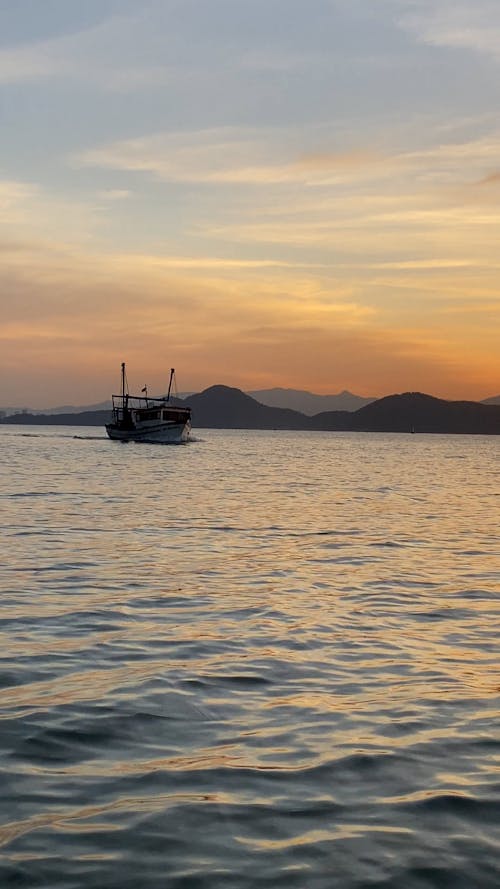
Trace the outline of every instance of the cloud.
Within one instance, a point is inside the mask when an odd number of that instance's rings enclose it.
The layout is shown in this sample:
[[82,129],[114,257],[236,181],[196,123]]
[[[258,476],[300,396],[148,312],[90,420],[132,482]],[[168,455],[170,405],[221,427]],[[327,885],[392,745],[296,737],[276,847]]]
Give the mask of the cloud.
[[433,46],[470,50],[487,55],[496,60],[500,60],[500,9],[496,0],[479,0],[464,2],[453,0],[413,0],[409,10],[406,3],[402,4],[404,11],[400,14],[399,21],[400,25],[414,34],[422,41]]
[[[24,40],[16,45],[0,47],[0,84],[29,83],[40,85],[46,81],[77,82],[117,92],[142,91],[173,85],[178,90],[181,81],[188,86],[194,81],[227,79],[228,66],[241,85],[250,73],[265,76],[306,69],[319,63],[316,46],[294,47],[293,26],[291,44],[286,22],[270,40],[273,29],[269,29],[270,13],[268,4],[254,2],[250,17],[242,4],[227,5],[219,0],[211,0],[209,9],[205,4],[175,4],[151,0],[139,10],[136,3],[121,0],[118,13],[110,14],[98,4],[94,23],[43,39]],[[268,45],[265,49],[259,40],[264,35]],[[50,13],[46,19],[46,30],[50,30]],[[251,27],[245,30],[245,20],[249,18]],[[92,11],[88,9],[87,21],[92,19]],[[282,16],[278,7],[275,16]],[[59,30],[59,22],[52,29]],[[283,7],[289,9],[289,0]]]
[[0,222],[15,222],[22,217],[24,207],[31,201],[37,197],[39,193],[39,189],[34,185],[29,184],[13,180],[0,180]]
[[84,29],[41,40],[26,42],[13,46],[0,48],[0,84],[35,83],[57,79],[61,82],[77,81],[113,91],[125,91],[159,86],[169,81],[173,75],[172,67],[161,61],[151,61],[151,50],[157,55],[160,45],[160,35],[151,30],[148,18],[140,14],[125,11],[121,14],[113,16]]
[[378,270],[381,269],[388,269],[406,271],[406,270],[417,271],[460,269],[465,269],[475,265],[471,260],[444,258],[434,259],[429,258],[417,260],[405,260],[394,262],[382,262],[370,264],[370,268]]
[[[76,247],[36,242],[3,245],[0,284],[3,300],[0,360],[9,389],[0,394],[0,405],[17,392],[17,403],[28,403],[39,386],[38,406],[44,406],[51,391],[52,403],[79,400],[83,403],[104,398],[122,359],[152,387],[161,387],[166,363],[180,369],[183,389],[197,389],[218,382],[254,389],[261,384],[301,386],[308,388],[352,388],[362,391],[387,392],[396,388],[423,389],[441,394],[463,394],[469,377],[479,380],[491,379],[497,353],[495,323],[496,275],[478,284],[477,273],[460,267],[418,268],[418,274],[435,276],[416,281],[410,268],[329,268],[321,266],[301,269],[288,263],[234,263],[221,258],[190,258],[123,254],[98,255]],[[470,342],[470,331],[489,310],[491,322],[488,332]],[[468,365],[456,368],[466,342],[468,351]]]
[[477,184],[481,186],[488,185],[496,185],[500,183],[500,171],[495,171],[483,177]]
[[107,201],[119,201],[127,199],[132,196],[132,192],[128,189],[105,189],[97,192],[97,197],[102,200]]
[[41,242],[58,241],[62,239],[67,243],[81,243],[89,239],[93,233],[102,225],[102,215],[103,207],[96,194],[91,193],[85,197],[73,196],[48,190],[37,184],[13,180],[0,180],[0,232],[4,229],[4,238],[8,240],[21,240],[27,237],[31,242],[36,238]]
[[42,78],[46,78],[65,73],[69,69],[61,61],[52,57],[49,46],[42,46],[38,47],[20,47],[16,49],[0,49],[0,84],[7,84],[25,81],[36,81]]
[[[486,170],[495,164],[500,152],[500,133],[494,129],[479,138],[452,141],[449,137],[438,144],[427,147],[391,148],[387,145],[384,152],[364,149],[355,144],[346,149],[331,149],[339,139],[335,129],[323,126],[311,128],[305,137],[291,128],[245,128],[225,127],[173,133],[167,132],[112,143],[80,152],[70,160],[75,167],[92,167],[145,174],[158,180],[186,185],[195,184],[217,187],[295,187],[304,190],[309,188],[329,190],[344,187],[357,188],[361,201],[378,187],[380,197],[415,188],[416,183],[426,190],[450,187],[483,178]],[[307,141],[328,146],[320,150],[310,150]]]
[[299,157],[297,164],[299,167],[303,167],[314,170],[335,169],[361,169],[367,166],[372,166],[378,161],[383,159],[375,153],[360,149],[356,149],[349,152],[317,152],[307,153]]
[[289,130],[274,128],[244,128],[223,127],[187,132],[172,133],[168,132],[117,142],[82,152],[73,158],[74,165],[101,167],[124,171],[145,172],[163,181],[219,185],[259,185],[296,183],[315,184],[351,181],[353,177],[359,179],[366,170],[368,175],[373,175],[373,167],[379,168],[384,161],[375,154],[363,150],[318,152],[306,151],[298,153],[290,146],[297,142]]
[[149,262],[155,266],[160,266],[165,269],[175,269],[196,270],[205,272],[214,271],[223,272],[228,271],[243,270],[247,272],[269,269],[287,269],[293,272],[301,269],[320,270],[325,268],[325,263],[316,263],[298,260],[293,262],[277,259],[239,259],[211,256],[163,256],[161,257],[149,257]]

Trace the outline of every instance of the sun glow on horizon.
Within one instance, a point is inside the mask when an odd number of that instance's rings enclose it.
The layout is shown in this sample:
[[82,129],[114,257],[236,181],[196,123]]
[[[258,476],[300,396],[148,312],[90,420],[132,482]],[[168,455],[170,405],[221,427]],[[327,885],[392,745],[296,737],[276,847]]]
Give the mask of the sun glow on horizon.
[[[297,22],[286,19],[284,0],[270,10],[259,0],[250,13],[255,32],[245,34],[239,8],[208,0],[212,25],[224,14],[232,39],[212,26],[202,34],[193,19],[174,10],[167,29],[162,4],[151,0],[147,13],[125,0],[119,17],[91,4],[85,26],[56,0],[52,13],[28,26],[14,7],[0,13],[5,42],[0,51],[0,88],[7,98],[4,161],[0,175],[0,288],[2,295],[0,403],[42,407],[103,401],[122,359],[155,388],[175,364],[184,390],[198,391],[217,382],[249,390],[279,386],[328,393],[346,390],[370,396],[417,389],[440,397],[482,399],[500,392],[498,254],[500,231],[500,118],[481,71],[470,62],[479,54],[490,75],[497,73],[500,58],[485,38],[452,40],[453,9],[438,0],[441,17],[433,18],[432,41],[426,16],[394,16],[390,3],[374,12],[351,11],[338,1],[317,0],[314,23],[299,9]],[[438,86],[432,96],[416,85],[423,58]],[[359,58],[361,39],[369,40],[370,54]],[[39,107],[48,108],[41,139]],[[281,24],[275,35],[270,28],[269,16]],[[18,142],[21,114],[26,139]],[[482,12],[470,4],[471,21]],[[378,46],[379,24],[386,35]]]

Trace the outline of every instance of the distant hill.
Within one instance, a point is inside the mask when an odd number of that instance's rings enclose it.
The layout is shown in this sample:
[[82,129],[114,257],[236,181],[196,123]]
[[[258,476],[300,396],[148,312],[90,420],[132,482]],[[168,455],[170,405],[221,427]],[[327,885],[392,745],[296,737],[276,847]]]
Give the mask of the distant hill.
[[[385,397],[369,404],[349,416],[348,427],[351,431],[397,432],[500,434],[500,406],[462,401],[447,401],[420,393],[405,393]],[[314,427],[320,429],[338,429],[338,412],[317,415],[312,419]]]
[[20,407],[9,407],[1,408],[0,410],[9,416],[15,414],[15,415],[24,414],[35,415],[39,414],[42,415],[63,414],[93,412],[111,409],[111,401],[107,400],[96,404],[80,406],[68,405],[51,408],[41,409],[35,409],[28,407],[18,408]]
[[251,391],[247,394],[263,404],[273,407],[286,408],[298,411],[308,416],[312,416],[320,412],[331,411],[354,411],[374,401],[376,398],[366,398],[344,391],[337,394],[321,395],[304,390],[300,390],[285,388],[274,388]]
[[[255,390],[244,393],[261,404],[270,407],[290,409],[308,416],[315,416],[320,413],[335,411],[344,411],[353,412],[380,399],[372,397],[362,397],[345,390],[337,394],[321,395],[304,390],[276,387],[269,389]],[[28,407],[6,407],[0,408],[0,415],[24,414],[33,415],[59,415],[68,414],[87,413],[111,410],[111,400],[85,406],[65,405],[43,409],[35,409]],[[201,393],[185,392],[178,395],[179,403],[189,400]],[[500,405],[500,394],[485,399],[477,403]]]
[[69,405],[53,408],[49,410],[45,410],[44,413],[57,414],[92,412],[106,410],[111,410],[111,401],[107,400],[96,404],[80,406]]
[[[407,393],[389,396],[372,402],[356,411],[333,411],[321,412],[312,417],[291,409],[271,407],[260,403],[238,389],[217,384],[191,397],[185,403],[192,407],[194,428],[270,429],[340,431],[445,433],[500,434],[500,405],[461,401],[447,401],[420,393]],[[110,411],[87,411],[81,413],[53,414],[47,415],[21,414],[4,418],[1,422],[9,424],[91,425],[103,427],[110,417]]]
[[238,389],[220,385],[215,385],[198,394],[189,397],[188,402],[193,412],[193,426],[219,428],[303,429],[308,427],[307,419],[303,414],[289,409],[269,407],[260,403],[253,398]]
[[[188,400],[172,399],[174,403],[190,405],[193,412],[193,424],[198,427],[215,428],[308,429],[308,419],[302,414],[289,410],[269,407],[259,403],[238,389],[220,385],[215,385],[198,394],[190,396]],[[13,415],[4,418],[3,422],[9,424],[85,425],[95,425],[104,426],[110,419],[111,411],[86,411],[81,413],[51,414],[39,414],[25,413]]]
[[78,413],[54,414],[37,414],[26,412],[18,414],[14,414],[4,417],[0,422],[4,424],[17,425],[56,425],[79,426],[104,426],[111,418],[111,410],[105,410],[103,411],[86,411]]

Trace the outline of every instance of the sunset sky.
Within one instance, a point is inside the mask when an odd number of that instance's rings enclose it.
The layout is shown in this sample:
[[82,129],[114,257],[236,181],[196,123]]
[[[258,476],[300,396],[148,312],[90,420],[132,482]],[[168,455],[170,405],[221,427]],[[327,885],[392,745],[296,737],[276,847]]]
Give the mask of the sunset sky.
[[326,393],[347,389],[365,396],[417,390],[444,397],[483,399],[500,391],[500,2],[494,0],[129,0],[0,0],[0,406],[49,407],[65,403],[88,404],[106,399],[118,387],[120,362],[126,360],[131,389],[165,390],[170,366],[176,366],[179,389],[194,392],[217,382],[248,389],[285,386]]

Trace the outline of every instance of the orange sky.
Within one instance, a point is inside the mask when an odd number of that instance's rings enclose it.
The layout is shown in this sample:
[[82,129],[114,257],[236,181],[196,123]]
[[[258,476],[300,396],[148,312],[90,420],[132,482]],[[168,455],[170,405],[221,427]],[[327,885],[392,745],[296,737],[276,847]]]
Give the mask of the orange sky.
[[[50,407],[65,403],[88,404],[104,400],[117,387],[120,362],[126,360],[131,386],[163,391],[170,366],[176,366],[179,389],[193,392],[218,382],[249,389],[283,386],[330,394],[346,388],[364,396],[419,389],[442,397],[480,399],[500,393],[498,251],[500,240],[500,124],[495,93],[500,57],[488,32],[500,27],[500,12],[483,28],[485,4],[464,4],[460,21],[447,3],[416,4],[410,17],[396,0],[377,6],[377,14],[333,0],[315,0],[308,19],[303,6],[276,31],[271,26],[280,2],[271,11],[259,0],[250,12],[236,3],[230,17],[220,0],[207,0],[212,17],[201,23],[186,11],[173,21],[165,16],[165,4],[151,2],[147,14],[125,0],[119,15],[109,3],[90,0],[84,15],[55,2],[51,15],[26,23],[13,8],[1,11],[0,83],[7,125],[0,179],[0,290],[1,297],[0,406]],[[215,27],[225,9],[225,30]]]

